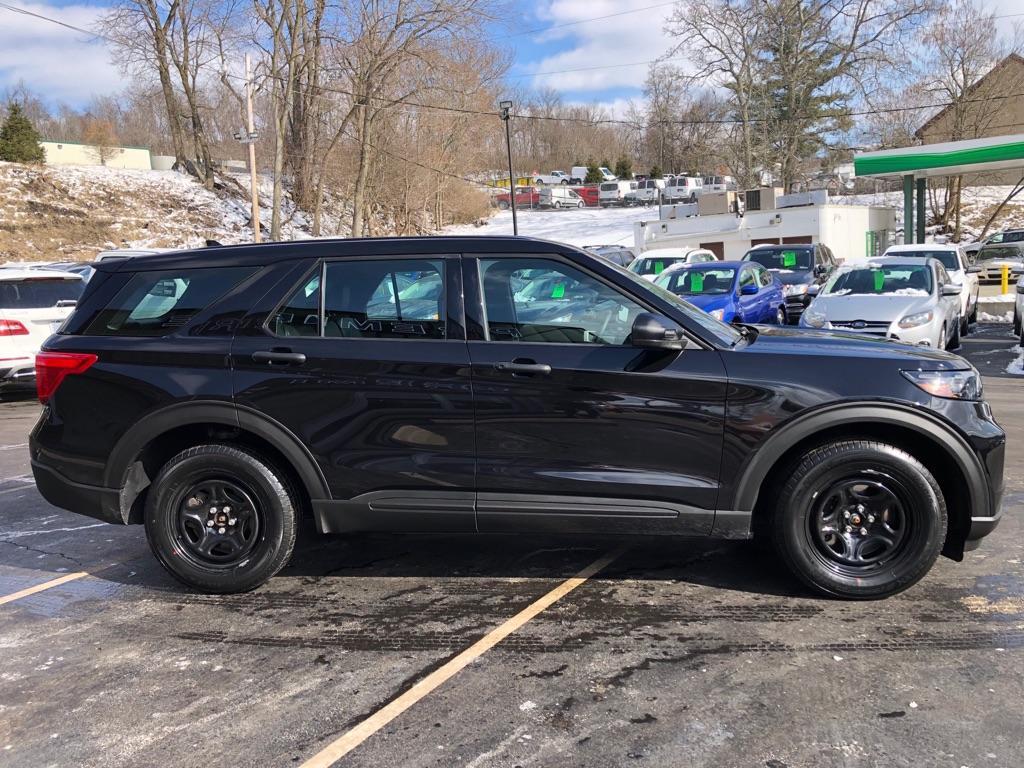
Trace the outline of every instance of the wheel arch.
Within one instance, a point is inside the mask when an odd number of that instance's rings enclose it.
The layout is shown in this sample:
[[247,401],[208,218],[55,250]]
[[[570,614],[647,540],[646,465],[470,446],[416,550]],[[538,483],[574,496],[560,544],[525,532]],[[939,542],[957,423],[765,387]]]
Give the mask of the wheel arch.
[[281,424],[258,412],[228,402],[203,401],[177,404],[156,411],[138,422],[118,441],[107,462],[104,478],[105,487],[119,490],[120,513],[125,522],[140,522],[145,493],[163,462],[181,450],[205,442],[220,442],[247,447],[277,463],[303,497],[303,506],[308,507],[311,500],[330,499],[330,493],[323,475],[313,456],[297,437]]
[[985,469],[965,439],[951,427],[935,417],[906,406],[874,403],[831,406],[797,418],[779,429],[764,442],[743,468],[733,496],[733,510],[752,512],[755,532],[770,514],[768,499],[776,498],[771,491],[784,477],[785,471],[797,457],[819,444],[841,439],[864,438],[879,440],[907,450],[926,466],[938,482],[945,498],[949,516],[949,527],[943,553],[956,560],[962,559],[965,541],[970,528],[972,514],[983,514],[989,507],[989,493]]

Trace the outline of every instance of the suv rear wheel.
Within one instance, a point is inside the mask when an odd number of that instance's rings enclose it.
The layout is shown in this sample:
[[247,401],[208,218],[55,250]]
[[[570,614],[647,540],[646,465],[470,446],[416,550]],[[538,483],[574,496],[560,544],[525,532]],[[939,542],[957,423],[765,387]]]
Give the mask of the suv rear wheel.
[[929,571],[939,554],[946,534],[947,512],[941,490],[929,470],[903,449],[873,441],[852,440],[823,445],[804,455],[792,469],[780,495],[772,526],[773,541],[783,560],[800,579],[817,591],[830,596],[861,599],[883,598],[912,586]]
[[244,592],[258,587],[278,572],[290,558],[296,538],[298,510],[284,475],[265,460],[245,450],[225,445],[214,444],[194,447],[176,455],[162,468],[148,493],[145,512],[145,527],[150,547],[159,561],[176,579],[197,590],[213,593]]

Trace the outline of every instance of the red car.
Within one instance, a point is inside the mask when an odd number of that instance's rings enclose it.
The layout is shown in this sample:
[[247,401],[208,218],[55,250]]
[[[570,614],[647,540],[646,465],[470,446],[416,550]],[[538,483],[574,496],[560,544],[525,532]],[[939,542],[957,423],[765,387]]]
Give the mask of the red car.
[[[538,189],[528,186],[521,186],[516,188],[516,193],[515,202],[517,207],[537,207],[539,203],[540,194]],[[495,203],[499,209],[505,210],[510,208],[510,194],[507,192],[502,192],[495,196]]]
[[[591,186],[577,186],[573,187],[574,191],[582,198],[587,206],[597,207],[599,204],[599,188],[596,184]],[[517,202],[518,205],[518,197]]]

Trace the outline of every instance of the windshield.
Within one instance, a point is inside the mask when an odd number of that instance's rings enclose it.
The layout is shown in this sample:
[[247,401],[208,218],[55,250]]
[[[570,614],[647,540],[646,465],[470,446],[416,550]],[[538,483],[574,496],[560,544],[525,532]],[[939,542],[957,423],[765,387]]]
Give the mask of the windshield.
[[747,252],[742,260],[757,263],[770,270],[787,271],[804,271],[812,269],[813,263],[813,248],[804,248],[778,247],[780,248],[756,248]]
[[628,270],[624,270],[624,274],[644,291],[648,291],[657,295],[664,301],[676,308],[690,320],[701,327],[718,342],[727,346],[734,346],[744,337],[741,333],[731,326],[718,320],[671,292],[651,282],[647,281]]
[[82,295],[85,283],[82,279],[42,278],[30,278],[21,280],[0,281],[0,309],[52,308],[62,301],[77,301]]
[[685,257],[663,257],[655,258],[649,258],[639,259],[631,264],[631,270],[637,274],[644,275],[660,275],[664,270],[673,265],[686,262]]
[[911,258],[922,258],[931,257],[940,261],[947,270],[952,271],[956,271],[960,269],[960,265],[957,255],[954,251],[944,250],[929,251],[923,250],[915,250],[911,251],[898,252],[885,254],[886,258],[898,258],[902,257]]
[[1014,247],[995,247],[985,246],[979,251],[977,259],[980,261],[992,260],[1021,259],[1022,255],[1020,250]]
[[681,296],[706,295],[723,295],[730,292],[735,275],[735,269],[722,269],[704,270],[686,269],[676,270],[662,275],[654,282],[659,286]]
[[839,273],[826,284],[821,293],[834,296],[851,295],[899,295],[928,296],[932,290],[932,279],[931,268],[925,265],[887,265],[881,267],[853,269]]

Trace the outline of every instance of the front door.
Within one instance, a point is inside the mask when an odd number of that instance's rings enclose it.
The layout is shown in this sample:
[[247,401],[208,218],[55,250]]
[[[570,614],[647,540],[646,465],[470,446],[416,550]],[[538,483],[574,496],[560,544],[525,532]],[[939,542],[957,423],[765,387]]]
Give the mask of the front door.
[[317,509],[319,523],[327,531],[355,529],[386,530],[473,531],[474,429],[468,353],[462,321],[459,257],[329,259],[272,298],[267,322],[236,336],[231,349],[236,403],[273,419],[291,431],[311,453],[321,469],[334,500]]
[[635,316],[650,309],[621,289],[560,255],[551,257],[491,256],[463,259],[467,321],[477,427],[477,520],[480,531],[562,531],[676,533],[709,533],[718,492],[727,378],[718,351],[693,345],[681,352],[643,350],[630,345],[629,336]]

